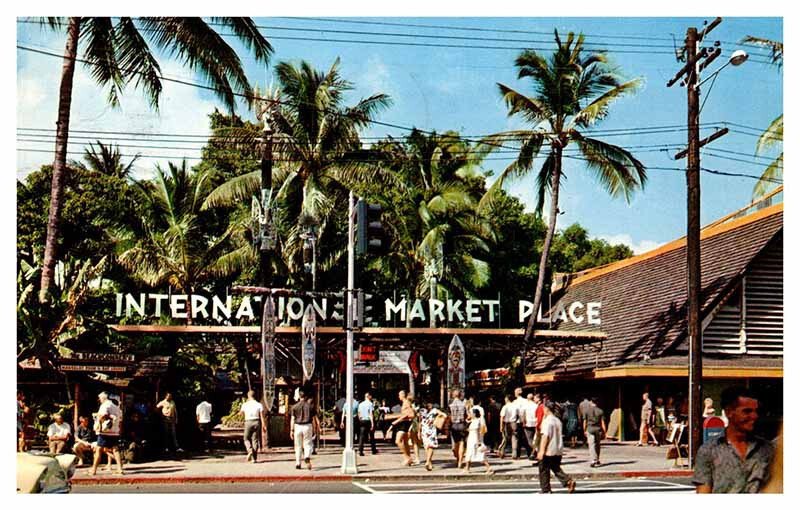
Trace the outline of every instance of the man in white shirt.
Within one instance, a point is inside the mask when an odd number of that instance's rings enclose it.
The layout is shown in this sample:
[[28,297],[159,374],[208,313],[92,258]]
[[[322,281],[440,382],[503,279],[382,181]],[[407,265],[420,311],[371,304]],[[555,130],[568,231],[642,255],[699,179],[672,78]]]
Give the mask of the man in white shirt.
[[47,434],[48,440],[49,450],[51,454],[61,454],[64,450],[69,439],[72,434],[69,424],[65,423],[61,414],[56,414],[54,417],[54,421],[48,428]]
[[519,460],[520,448],[520,444],[524,445],[526,440],[523,431],[522,420],[523,422],[523,411],[527,403],[526,399],[522,395],[524,389],[517,387],[514,391],[515,399],[512,403],[514,410],[517,415],[517,420],[514,426],[514,431],[512,445],[512,460]]
[[212,431],[211,421],[212,411],[212,405],[204,399],[196,408],[196,417],[198,426],[205,451],[210,452],[212,451],[211,431]]
[[375,428],[374,417],[374,406],[371,394],[367,392],[364,395],[364,400],[358,405],[357,412],[359,431],[359,455],[364,457],[364,444],[367,439],[370,441],[371,451],[373,455],[378,453],[377,450],[374,435]]
[[[116,460],[118,467],[118,474],[124,474],[122,467],[122,461],[118,446],[119,444],[120,429],[122,417],[122,413],[119,407],[111,400],[106,392],[101,392],[98,396],[100,406],[96,414],[95,425],[97,436],[97,447],[94,451],[94,457],[92,467],[89,473],[91,475],[95,475],[103,453],[105,453]],[[109,470],[111,466],[109,459]]]
[[515,406],[510,395],[505,396],[505,403],[501,409],[500,414],[500,430],[502,439],[498,450],[499,458],[505,458],[505,450],[509,440],[511,441],[512,449],[512,453],[518,451],[518,440],[516,432],[518,417]]
[[564,472],[561,467],[563,452],[563,437],[561,421],[554,415],[555,403],[547,399],[544,403],[544,417],[541,426],[541,443],[538,451],[539,469],[539,480],[542,494],[552,492],[550,484],[550,470],[562,484],[571,494],[575,489],[575,481]]
[[247,462],[257,463],[257,453],[260,447],[259,440],[263,407],[254,397],[255,391],[249,390],[247,396],[247,401],[241,406],[240,413],[244,415],[244,431],[243,438],[247,454]]
[[526,400],[521,404],[520,419],[521,424],[525,438],[524,445],[528,453],[528,460],[534,460],[533,456],[536,449],[535,444],[537,424],[536,416],[537,404],[533,394],[529,393]]

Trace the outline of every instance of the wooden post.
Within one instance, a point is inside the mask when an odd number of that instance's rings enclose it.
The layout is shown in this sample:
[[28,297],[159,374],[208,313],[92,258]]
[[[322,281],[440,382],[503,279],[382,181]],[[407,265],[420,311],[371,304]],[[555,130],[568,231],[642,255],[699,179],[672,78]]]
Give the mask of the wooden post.
[[73,429],[73,435],[77,430],[79,422],[79,411],[80,413],[79,404],[80,386],[79,382],[75,382],[74,399],[74,406]]
[[447,402],[447,389],[446,385],[447,379],[446,374],[447,356],[447,352],[445,349],[442,353],[442,364],[439,371],[440,387],[440,406],[445,409]]

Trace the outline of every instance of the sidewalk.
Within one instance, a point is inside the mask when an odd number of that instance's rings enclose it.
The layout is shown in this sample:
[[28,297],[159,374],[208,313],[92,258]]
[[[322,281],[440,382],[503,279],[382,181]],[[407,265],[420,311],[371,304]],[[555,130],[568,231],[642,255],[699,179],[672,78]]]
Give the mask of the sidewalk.
[[[125,475],[121,476],[109,473],[101,467],[96,476],[89,476],[87,468],[79,468],[72,480],[75,485],[107,484],[188,483],[230,482],[333,481],[420,480],[484,480],[488,478],[483,472],[483,466],[473,466],[470,475],[456,468],[449,442],[442,441],[433,458],[434,471],[426,472],[424,464],[408,467],[401,466],[402,458],[396,446],[379,442],[377,455],[370,455],[367,447],[365,456],[357,456],[358,475],[342,475],[341,470],[342,449],[336,444],[329,443],[312,458],[313,470],[295,468],[293,449],[285,447],[272,449],[268,454],[260,454],[256,464],[246,462],[244,450],[240,452],[226,451],[208,455],[197,454],[181,460],[167,460],[125,465]],[[603,442],[601,455],[602,467],[590,468],[589,454],[586,447],[566,448],[563,462],[564,470],[578,479],[628,477],[686,476],[692,473],[686,469],[673,467],[673,461],[666,459],[667,447],[635,447],[633,443]],[[530,480],[537,477],[538,469],[528,460],[512,461],[509,456],[502,460],[490,453],[489,461],[495,472],[491,480]],[[424,450],[420,449],[421,454],[424,462]]]

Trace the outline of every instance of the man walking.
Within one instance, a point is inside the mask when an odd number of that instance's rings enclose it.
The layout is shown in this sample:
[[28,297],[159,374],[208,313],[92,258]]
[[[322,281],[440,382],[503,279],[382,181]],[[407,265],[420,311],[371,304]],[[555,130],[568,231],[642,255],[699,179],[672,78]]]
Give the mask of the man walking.
[[162,426],[164,433],[164,439],[165,453],[171,451],[179,453],[184,452],[179,446],[177,440],[176,428],[178,419],[177,414],[177,407],[172,397],[171,393],[167,392],[163,400],[157,404],[156,408],[161,409],[162,415]]
[[723,391],[721,397],[721,406],[729,422],[723,434],[702,445],[697,453],[694,474],[692,481],[696,486],[697,493],[758,493],[769,480],[771,465],[775,457],[775,447],[771,442],[754,435],[754,428],[758,417],[759,403],[754,393],[744,387],[731,387]]
[[372,455],[377,454],[377,450],[374,435],[375,428],[374,417],[374,405],[372,401],[372,397],[370,393],[365,393],[363,401],[359,403],[357,413],[359,424],[359,455],[364,457],[364,447],[365,439],[369,437]]
[[[95,427],[97,434],[97,446],[94,451],[94,459],[89,474],[94,476],[98,467],[103,453],[105,453],[116,460],[118,468],[117,473],[120,475],[124,474],[122,467],[122,460],[119,448],[119,440],[121,429],[122,413],[120,409],[108,396],[107,392],[101,392],[98,396],[100,406],[96,415]],[[109,460],[109,470],[111,466],[111,460]]]
[[648,446],[649,427],[652,415],[652,404],[648,393],[643,393],[643,404],[641,409],[640,422],[640,434],[639,441],[636,446]]
[[206,452],[211,452],[212,448],[211,433],[212,429],[211,425],[212,405],[204,399],[196,408],[196,416],[198,427],[200,433],[202,445]]
[[466,406],[462,398],[463,394],[459,389],[455,389],[451,392],[452,400],[449,406],[450,410],[451,423],[451,427],[450,431],[453,444],[453,452],[456,459],[458,470],[462,465],[465,447],[464,443],[465,439],[467,422],[466,421],[467,417]]
[[528,453],[528,460],[534,460],[534,454],[536,450],[536,430],[537,424],[536,413],[538,405],[535,395],[530,392],[521,407],[520,418],[520,425],[522,426],[525,439],[524,445]]
[[555,408],[555,403],[547,399],[544,403],[544,417],[541,426],[541,443],[538,451],[540,488],[542,493],[551,493],[550,476],[551,471],[570,493],[575,492],[575,481],[562,470],[561,465],[563,450],[562,423],[553,412]]
[[[517,416],[514,412],[511,395],[505,395],[505,403],[500,411],[500,424],[501,442],[498,448],[498,454],[501,459],[505,457],[505,450],[510,438],[512,445],[516,442],[512,424],[517,422]],[[512,446],[512,452],[515,447]]]
[[257,463],[257,453],[260,447],[259,436],[261,429],[263,406],[254,398],[255,392],[251,389],[247,394],[247,401],[241,406],[240,413],[244,415],[244,426],[243,439],[247,454],[247,462]]
[[[579,422],[582,426],[584,422],[586,413],[591,405],[590,399],[588,397],[584,397],[582,401],[579,403],[577,413]],[[588,438],[584,437],[584,441],[588,442]]]
[[311,457],[313,446],[314,433],[319,431],[319,422],[317,418],[316,409],[306,396],[306,391],[301,388],[299,393],[300,399],[292,408],[291,413],[290,438],[294,441],[294,445],[296,465],[296,469],[301,469],[301,458],[304,459],[306,465],[309,470],[312,470]]
[[523,390],[521,387],[516,388],[514,394],[516,399],[512,402],[517,418],[517,422],[513,425],[515,442],[512,439],[512,460],[519,460],[521,445],[524,445],[526,440],[523,429],[523,415],[525,407],[527,403],[526,399],[522,396]]
[[588,443],[589,450],[592,461],[590,467],[600,467],[600,444],[607,431],[603,411],[597,404],[597,397],[592,397],[589,406],[584,413],[583,430]]

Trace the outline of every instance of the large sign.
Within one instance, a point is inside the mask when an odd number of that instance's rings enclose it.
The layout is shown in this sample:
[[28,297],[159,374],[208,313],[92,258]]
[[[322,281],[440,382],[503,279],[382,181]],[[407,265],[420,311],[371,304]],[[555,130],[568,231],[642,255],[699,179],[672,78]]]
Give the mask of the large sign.
[[412,373],[409,363],[411,351],[390,351],[380,350],[378,360],[374,362],[359,362],[354,364],[354,374],[404,374],[408,375]]
[[[263,296],[243,296],[234,307],[233,296],[213,296],[174,294],[117,293],[116,298],[116,317],[160,317],[164,314],[176,319],[186,319],[190,310],[193,319],[210,319],[220,322],[227,320],[255,321],[254,307],[261,306]],[[440,323],[492,324],[499,320],[500,300],[462,299],[395,300],[388,298],[383,301],[384,312],[380,318],[388,324],[396,321],[418,325],[427,324],[433,319]],[[326,298],[314,299],[281,296],[277,298],[275,316],[279,322],[286,323],[301,321],[308,310],[312,310],[316,319],[323,322],[329,320],[343,321],[343,298],[330,299]],[[601,302],[575,302],[566,303],[560,302],[550,317],[543,316],[541,309],[538,314],[539,321],[570,322],[576,324],[601,325]],[[519,324],[525,324],[533,312],[533,302],[522,300],[517,305],[517,319]]]

